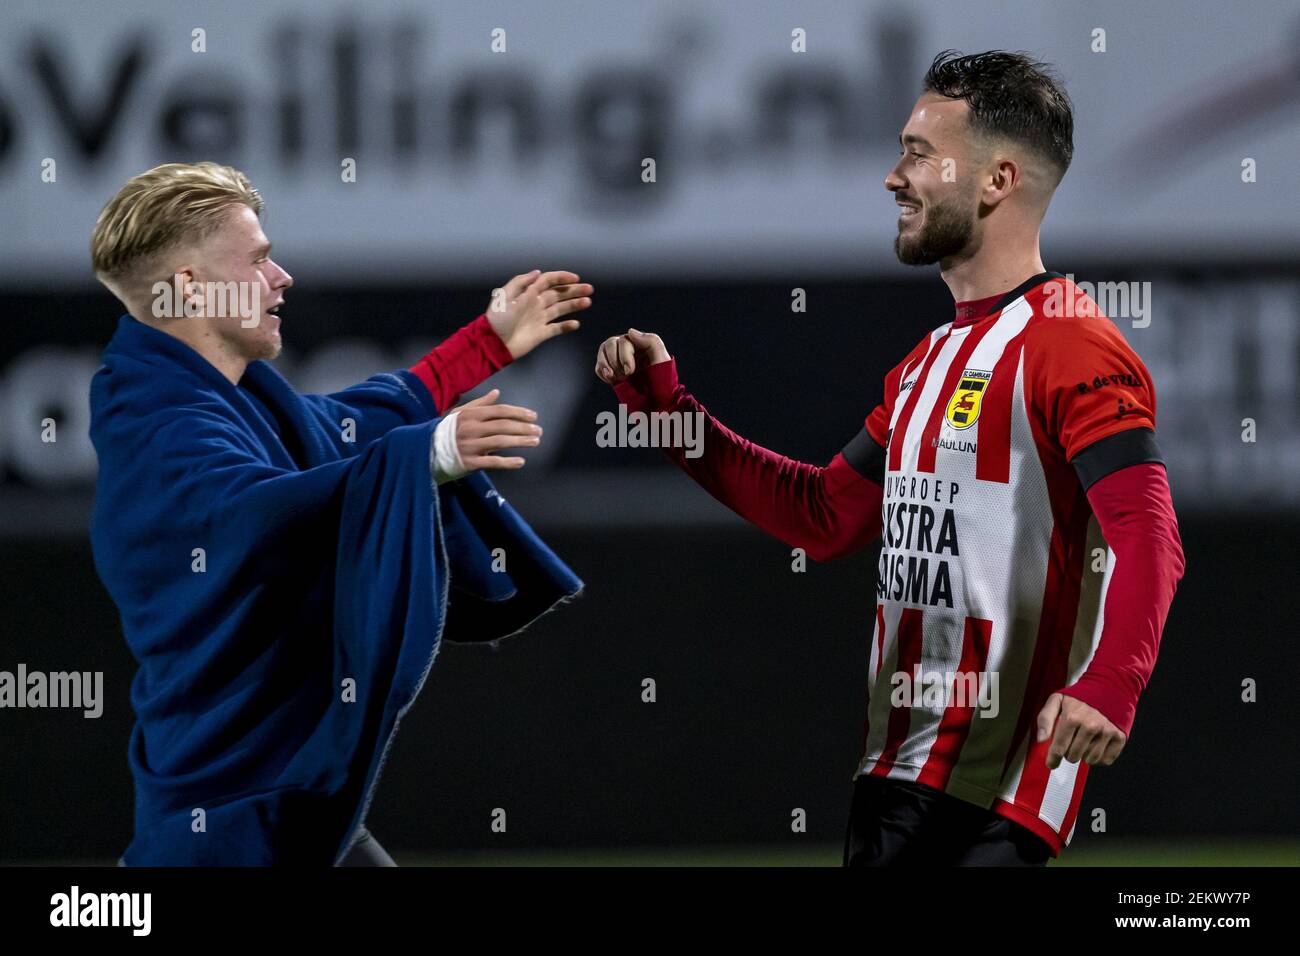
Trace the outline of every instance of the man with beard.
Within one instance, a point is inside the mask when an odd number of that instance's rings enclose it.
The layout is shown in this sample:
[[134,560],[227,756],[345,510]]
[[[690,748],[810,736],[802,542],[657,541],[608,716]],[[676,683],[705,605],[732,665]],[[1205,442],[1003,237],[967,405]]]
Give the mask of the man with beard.
[[[900,138],[901,157],[884,181],[901,208],[895,250],[905,265],[937,265],[956,302],[954,319],[931,332],[885,377],[883,401],[867,416],[864,427],[826,467],[797,462],[748,442],[709,416],[699,458],[669,448],[669,456],[709,492],[749,521],[818,560],[840,558],[883,536],[875,601],[865,752],[858,767],[844,856],[845,865],[1038,865],[1059,854],[1073,832],[1089,766],[1113,764],[1131,732],[1138,697],[1148,682],[1183,559],[1167,478],[1155,437],[1155,394],[1149,373],[1109,319],[1063,275],[1046,271],[1038,251],[1041,222],[1073,155],[1070,99],[1048,69],[1025,55],[994,51],[968,57],[946,50],[935,59]],[[601,344],[595,371],[631,410],[706,412],[678,381],[676,365],[659,336],[632,329]]]

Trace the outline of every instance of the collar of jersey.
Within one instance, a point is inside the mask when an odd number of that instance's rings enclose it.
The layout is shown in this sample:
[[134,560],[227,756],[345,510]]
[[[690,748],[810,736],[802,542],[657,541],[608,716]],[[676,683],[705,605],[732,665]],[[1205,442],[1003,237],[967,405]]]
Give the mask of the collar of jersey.
[[[983,319],[999,312],[1034,288],[1049,280],[1067,278],[1062,274],[1046,270],[1026,280],[1014,289],[1004,294],[992,296],[983,299],[957,303],[956,308],[959,315],[962,310],[973,311],[972,307],[978,307],[976,314],[963,321],[955,319],[950,331],[957,332],[971,327]],[[987,302],[988,308],[982,308]]]

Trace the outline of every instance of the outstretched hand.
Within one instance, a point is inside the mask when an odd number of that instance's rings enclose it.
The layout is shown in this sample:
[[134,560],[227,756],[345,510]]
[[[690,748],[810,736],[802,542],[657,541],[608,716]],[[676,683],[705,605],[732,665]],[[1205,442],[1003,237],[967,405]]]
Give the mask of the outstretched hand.
[[504,449],[539,445],[542,428],[536,424],[537,414],[528,408],[495,404],[500,394],[499,389],[493,389],[487,394],[454,409],[458,414],[456,422],[456,444],[462,462],[467,472],[490,469],[516,469],[524,467],[525,458],[500,456],[494,453]]
[[504,286],[494,290],[485,313],[494,330],[509,350],[512,358],[519,359],[545,340],[575,331],[580,327],[579,320],[562,318],[590,307],[594,286],[580,282],[578,275],[567,271],[542,272],[534,270],[528,273],[513,277]]

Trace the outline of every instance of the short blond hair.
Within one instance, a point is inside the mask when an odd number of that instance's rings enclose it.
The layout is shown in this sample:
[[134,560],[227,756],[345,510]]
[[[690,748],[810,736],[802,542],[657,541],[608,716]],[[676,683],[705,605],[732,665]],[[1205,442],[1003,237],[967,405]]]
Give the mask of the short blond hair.
[[263,206],[261,196],[244,173],[232,167],[206,161],[192,164],[178,163],[162,164],[132,178],[105,206],[98,218],[91,237],[91,258],[96,276],[112,289],[156,265],[151,261],[156,255],[184,241],[199,241],[219,228],[231,204],[244,204],[260,216]]

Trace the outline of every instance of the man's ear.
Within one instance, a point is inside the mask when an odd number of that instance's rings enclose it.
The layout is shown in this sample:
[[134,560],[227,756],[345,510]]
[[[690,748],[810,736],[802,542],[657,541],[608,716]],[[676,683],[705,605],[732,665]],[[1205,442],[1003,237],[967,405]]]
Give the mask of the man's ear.
[[171,278],[173,289],[178,290],[183,304],[183,315],[190,318],[204,315],[205,302],[202,285],[196,278],[196,268],[190,264],[182,264],[174,268]]
[[981,201],[991,209],[1007,198],[1021,182],[1022,172],[1019,164],[1011,157],[999,157],[995,161],[981,194]]

